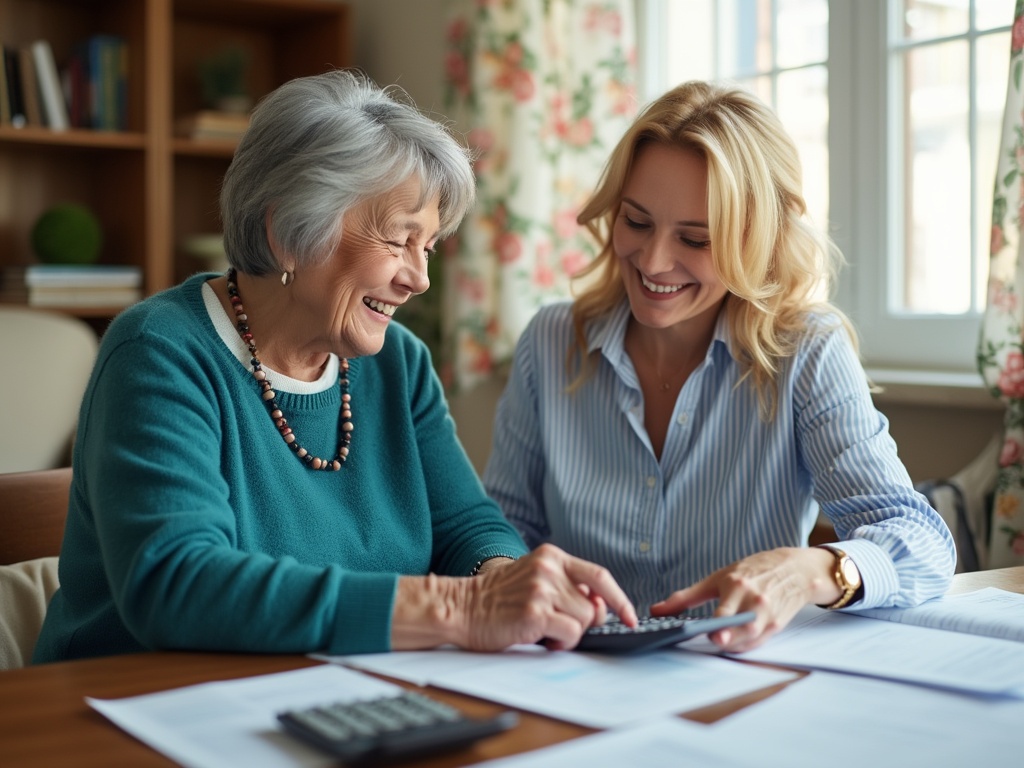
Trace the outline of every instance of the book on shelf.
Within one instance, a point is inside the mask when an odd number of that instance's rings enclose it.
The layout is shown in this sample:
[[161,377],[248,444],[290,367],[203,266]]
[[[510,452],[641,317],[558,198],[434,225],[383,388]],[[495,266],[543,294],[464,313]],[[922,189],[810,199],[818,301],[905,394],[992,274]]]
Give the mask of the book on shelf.
[[91,288],[107,289],[112,288],[142,288],[142,272],[140,267],[131,265],[112,265],[106,264],[88,265],[32,264],[24,266],[11,266],[4,268],[0,276],[0,287],[9,292],[46,288],[54,289]]
[[127,126],[127,84],[128,66],[127,45],[124,39],[112,36],[105,36],[103,50],[102,76],[106,82],[102,88],[107,98],[102,106],[104,110],[101,122],[106,130],[125,130]]
[[51,45],[47,40],[37,40],[31,44],[30,48],[34,62],[38,84],[44,124],[54,130],[65,130],[69,128],[69,119],[66,101]]
[[11,126],[10,96],[7,81],[6,68],[4,52],[7,48],[0,43],[0,125]]
[[17,49],[19,69],[21,81],[22,97],[24,102],[25,124],[31,127],[39,127],[44,126],[38,81],[32,50],[26,47]]
[[16,128],[20,128],[26,126],[26,118],[20,69],[20,58],[16,49],[12,47],[4,47],[4,72],[7,85],[11,115],[11,125]]
[[248,128],[250,119],[248,113],[238,113],[213,110],[201,110],[197,112],[179,117],[175,124],[175,134],[180,137],[196,139],[211,139],[238,140]]
[[69,57],[63,73],[63,85],[66,101],[69,106],[69,122],[72,127],[100,130],[125,130],[127,126],[127,86],[128,68],[127,43],[121,36],[100,34],[92,36],[76,45]]
[[87,129],[91,127],[90,87],[84,58],[76,51],[68,59],[61,71],[62,86],[68,109],[69,124],[71,128]]

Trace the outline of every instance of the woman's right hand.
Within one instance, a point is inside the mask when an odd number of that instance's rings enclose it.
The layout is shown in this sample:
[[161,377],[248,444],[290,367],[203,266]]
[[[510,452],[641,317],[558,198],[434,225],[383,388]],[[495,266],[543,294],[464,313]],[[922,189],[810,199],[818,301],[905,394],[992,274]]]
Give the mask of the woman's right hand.
[[606,605],[630,626],[636,623],[636,610],[605,567],[570,555],[553,545],[545,544],[516,561],[471,578],[459,580],[464,590],[460,603],[462,624],[456,644],[467,649],[483,651],[501,650],[513,644],[543,642],[553,650],[574,647],[586,629],[606,621]]
[[617,613],[623,622],[633,626],[637,621],[635,609],[606,568],[573,556],[550,544],[545,544],[518,560],[494,567],[474,577],[406,576],[400,578],[392,617],[391,650],[415,650],[450,644],[476,651],[498,651],[515,644],[528,644],[542,641],[552,650],[575,647],[586,628],[605,622],[607,607]]

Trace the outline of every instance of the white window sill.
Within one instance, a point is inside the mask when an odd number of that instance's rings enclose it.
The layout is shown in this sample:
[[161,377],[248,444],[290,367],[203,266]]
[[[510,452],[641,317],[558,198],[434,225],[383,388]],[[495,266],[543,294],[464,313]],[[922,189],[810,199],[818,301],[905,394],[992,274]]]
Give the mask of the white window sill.
[[903,404],[941,406],[957,408],[972,408],[990,410],[1003,410],[1005,406],[999,399],[993,398],[986,387],[980,374],[973,372],[947,372],[867,367],[866,372],[872,382],[883,390],[873,395],[876,404]]

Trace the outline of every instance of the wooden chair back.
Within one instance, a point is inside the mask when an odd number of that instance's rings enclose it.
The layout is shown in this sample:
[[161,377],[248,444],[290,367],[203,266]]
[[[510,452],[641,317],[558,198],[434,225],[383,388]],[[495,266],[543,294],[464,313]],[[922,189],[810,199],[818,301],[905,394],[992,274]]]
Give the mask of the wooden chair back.
[[72,472],[70,467],[14,473],[0,473],[0,565],[7,565],[36,558],[59,555],[62,542],[69,498]]

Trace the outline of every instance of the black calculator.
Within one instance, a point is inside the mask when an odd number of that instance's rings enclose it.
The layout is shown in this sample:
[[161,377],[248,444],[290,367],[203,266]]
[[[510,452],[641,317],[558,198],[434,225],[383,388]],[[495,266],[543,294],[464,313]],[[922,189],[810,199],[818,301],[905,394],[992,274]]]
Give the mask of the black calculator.
[[679,643],[697,636],[725,628],[745,624],[756,618],[755,612],[744,612],[735,615],[704,618],[688,618],[683,616],[649,617],[640,618],[637,627],[630,627],[619,620],[617,616],[612,615],[604,625],[588,628],[574,650],[610,653],[636,653],[654,650]]
[[505,712],[488,719],[472,719],[447,704],[411,691],[399,694],[367,700],[331,704],[282,712],[276,717],[287,732],[301,740],[330,754],[350,766],[373,765],[427,756],[464,747],[480,739],[508,730],[517,724],[518,718],[514,712]]

